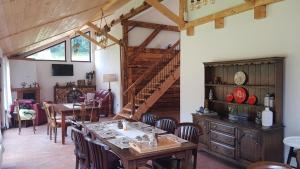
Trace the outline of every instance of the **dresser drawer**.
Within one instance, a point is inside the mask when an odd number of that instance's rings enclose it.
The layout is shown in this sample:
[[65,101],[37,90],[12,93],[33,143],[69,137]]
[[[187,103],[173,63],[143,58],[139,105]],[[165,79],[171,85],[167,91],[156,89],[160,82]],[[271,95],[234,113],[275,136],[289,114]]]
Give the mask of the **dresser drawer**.
[[225,145],[212,141],[211,142],[211,151],[216,152],[214,153],[219,153],[223,155],[231,158],[235,158],[235,149],[231,147]]
[[220,133],[215,131],[211,131],[211,140],[222,143],[232,146],[235,146],[235,137]]
[[228,126],[223,124],[212,122],[210,124],[210,129],[213,130],[223,132],[227,134],[233,135],[234,137],[235,133],[235,128],[231,126]]

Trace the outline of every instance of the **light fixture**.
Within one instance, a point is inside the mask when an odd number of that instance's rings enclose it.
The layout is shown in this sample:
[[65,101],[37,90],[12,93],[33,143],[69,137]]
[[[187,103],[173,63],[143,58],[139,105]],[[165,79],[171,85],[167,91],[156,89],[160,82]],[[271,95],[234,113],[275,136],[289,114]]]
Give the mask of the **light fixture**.
[[199,9],[204,6],[211,4],[215,4],[215,0],[191,0],[190,3],[190,10],[192,10],[192,11],[196,9]]
[[96,32],[95,34],[98,38],[98,43],[103,47],[101,48],[106,48],[108,44],[108,40],[107,33],[108,31],[109,33],[110,29],[107,25],[106,19],[105,19],[103,10],[101,8],[101,18],[100,22],[99,27],[101,30],[103,19],[105,23],[104,24],[104,31],[102,32]]
[[107,90],[111,91],[110,82],[118,81],[117,80],[117,75],[115,74],[103,74],[103,82],[109,82],[109,89]]

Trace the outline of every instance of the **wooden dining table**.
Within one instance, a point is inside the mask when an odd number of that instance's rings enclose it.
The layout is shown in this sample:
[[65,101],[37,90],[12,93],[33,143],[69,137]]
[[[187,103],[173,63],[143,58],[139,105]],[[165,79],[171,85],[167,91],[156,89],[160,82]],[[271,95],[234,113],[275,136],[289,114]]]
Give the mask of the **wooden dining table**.
[[[149,160],[159,159],[160,158],[169,157],[175,155],[177,159],[181,159],[182,164],[182,168],[180,169],[192,169],[193,167],[194,166],[189,163],[192,158],[193,151],[197,151],[197,145],[193,143],[189,142],[185,142],[180,144],[180,146],[176,147],[169,148],[162,150],[144,153],[140,153],[131,148],[120,148],[116,145],[111,143],[108,138],[104,138],[99,135],[97,131],[90,129],[84,125],[85,131],[91,133],[93,137],[93,138],[101,140],[104,143],[109,146],[111,150],[119,156],[125,169],[135,169],[138,167],[142,167],[146,165]],[[198,160],[194,161],[196,163],[197,161]]]
[[[73,114],[73,104],[71,103],[66,103],[64,104],[53,104],[54,111],[58,114],[61,115],[61,125],[62,135],[61,133],[62,139],[62,144],[65,144],[65,134],[62,133],[66,133],[66,116],[72,116]],[[80,109],[78,106],[77,108],[75,107],[74,109],[77,114],[80,110]],[[91,107],[87,107],[87,109],[91,109]],[[94,109],[100,108],[98,107],[94,107]]]

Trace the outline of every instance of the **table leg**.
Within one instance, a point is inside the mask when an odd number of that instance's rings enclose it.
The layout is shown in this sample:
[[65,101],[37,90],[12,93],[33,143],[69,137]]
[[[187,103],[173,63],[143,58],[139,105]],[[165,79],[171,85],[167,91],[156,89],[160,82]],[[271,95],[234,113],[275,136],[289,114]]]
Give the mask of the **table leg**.
[[181,169],[192,169],[193,167],[193,165],[190,165],[189,162],[192,157],[192,150],[189,150],[185,151],[185,156],[183,160],[182,158],[182,162]]
[[61,132],[62,140],[62,144],[65,144],[65,136],[66,130],[65,132],[66,128],[65,119],[65,115],[63,112],[61,115],[61,120],[62,120],[61,124],[61,128],[62,134]]
[[292,156],[293,156],[294,148],[295,147],[290,147],[290,148],[287,160],[287,164],[290,165]]

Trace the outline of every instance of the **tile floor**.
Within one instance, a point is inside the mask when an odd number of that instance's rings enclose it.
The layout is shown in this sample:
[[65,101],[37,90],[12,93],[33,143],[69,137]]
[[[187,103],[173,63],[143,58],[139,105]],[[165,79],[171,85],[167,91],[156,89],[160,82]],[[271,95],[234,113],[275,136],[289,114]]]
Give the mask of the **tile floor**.
[[[33,134],[32,127],[24,128],[22,130],[21,135],[18,135],[18,129],[14,128],[8,130],[4,132],[4,141],[5,151],[3,160],[2,169],[74,169],[75,167],[74,146],[69,136],[66,140],[66,145],[61,145],[61,138],[59,133],[58,135],[57,144],[49,140],[49,137],[46,133],[46,125],[41,126],[37,126],[36,134]],[[198,169],[237,169],[233,166],[215,158],[203,152],[198,152]],[[60,128],[57,132],[60,133]]]

